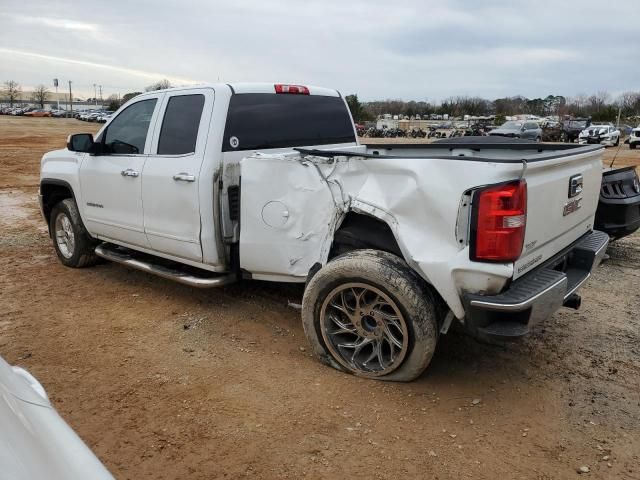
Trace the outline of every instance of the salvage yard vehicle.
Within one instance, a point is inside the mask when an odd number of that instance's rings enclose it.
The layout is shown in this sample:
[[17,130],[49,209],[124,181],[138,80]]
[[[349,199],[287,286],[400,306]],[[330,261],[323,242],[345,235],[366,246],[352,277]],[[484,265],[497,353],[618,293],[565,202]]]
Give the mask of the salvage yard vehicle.
[[640,146],[640,127],[632,129],[628,139],[629,147],[631,149],[636,149],[639,144]]
[[499,127],[490,131],[488,135],[495,136],[501,136],[515,138],[520,138],[534,140],[538,142],[542,141],[542,130],[537,122],[531,121],[508,121]]
[[43,387],[31,374],[22,368],[10,365],[0,357],[0,417],[2,421],[0,432],[0,478],[13,480],[54,479],[81,480],[85,479],[106,480],[113,480],[112,476],[93,453],[58,414],[51,404]]
[[581,144],[601,144],[607,146],[618,146],[620,139],[620,131],[611,124],[593,124],[586,128],[579,134],[578,141]]
[[121,107],[97,134],[70,135],[66,149],[45,153],[41,163],[40,202],[59,260],[68,267],[89,267],[99,257],[196,287],[219,287],[242,278],[306,284],[302,305],[303,327],[314,352],[325,364],[360,376],[399,381],[413,380],[428,366],[439,338],[456,318],[465,330],[478,338],[501,340],[522,337],[561,306],[580,307],[578,291],[605,254],[609,236],[593,229],[602,173],[600,145],[543,144],[485,137],[460,138],[450,144],[359,145],[345,99],[335,90],[301,85],[239,83],[160,90],[139,95]]
[[560,137],[560,141],[567,143],[571,143],[578,140],[579,135],[584,129],[588,128],[591,124],[591,119],[589,118],[585,119],[581,118],[572,118],[574,119],[567,120],[562,123],[562,132]]

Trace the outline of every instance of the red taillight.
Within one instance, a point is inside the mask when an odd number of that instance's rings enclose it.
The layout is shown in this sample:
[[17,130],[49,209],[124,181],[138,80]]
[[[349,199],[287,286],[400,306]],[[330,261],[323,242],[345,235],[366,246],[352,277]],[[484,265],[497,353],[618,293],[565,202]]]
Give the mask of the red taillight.
[[472,227],[471,250],[472,260],[502,262],[513,262],[520,257],[524,241],[526,222],[527,186],[525,180],[521,180],[481,189],[474,194],[474,206]]
[[275,84],[275,92],[281,94],[298,94],[309,95],[310,93],[308,87],[299,85]]

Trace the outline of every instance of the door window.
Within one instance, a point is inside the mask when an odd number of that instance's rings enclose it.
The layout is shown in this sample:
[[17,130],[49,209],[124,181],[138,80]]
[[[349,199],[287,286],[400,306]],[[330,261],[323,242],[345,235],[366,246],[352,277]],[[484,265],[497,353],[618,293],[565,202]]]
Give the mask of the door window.
[[140,154],[144,153],[144,149],[151,119],[157,100],[155,98],[137,102],[129,106],[116,117],[108,126],[104,136],[103,147],[103,153],[108,154]]
[[161,155],[177,155],[195,153],[197,136],[204,104],[205,98],[201,93],[196,95],[188,95],[172,96],[169,100],[166,109],[160,133],[157,153]]

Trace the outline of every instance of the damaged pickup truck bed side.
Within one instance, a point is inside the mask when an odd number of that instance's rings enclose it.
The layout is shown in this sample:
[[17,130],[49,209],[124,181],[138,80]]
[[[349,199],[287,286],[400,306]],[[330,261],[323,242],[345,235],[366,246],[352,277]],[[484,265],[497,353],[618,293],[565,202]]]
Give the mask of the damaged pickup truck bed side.
[[338,91],[321,88],[278,84],[218,84],[153,92],[137,96],[115,113],[95,138],[88,134],[71,135],[66,149],[48,153],[42,159],[40,195],[43,210],[61,263],[75,268],[93,264],[97,256],[197,287],[219,287],[240,278],[306,283],[302,313],[305,332],[319,359],[335,368],[361,376],[404,381],[417,377],[429,364],[439,336],[455,319],[477,338],[508,339],[521,336],[562,306],[579,307],[580,299],[576,292],[604,256],[609,236],[592,229],[601,183],[601,146],[554,145],[474,140],[444,145],[358,146],[349,110]]

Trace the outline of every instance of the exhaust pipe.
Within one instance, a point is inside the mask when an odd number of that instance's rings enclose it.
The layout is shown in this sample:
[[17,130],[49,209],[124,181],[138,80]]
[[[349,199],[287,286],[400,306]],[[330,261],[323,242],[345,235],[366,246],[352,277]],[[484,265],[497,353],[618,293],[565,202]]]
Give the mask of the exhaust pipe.
[[581,296],[577,294],[573,293],[569,297],[565,299],[563,305],[564,307],[571,308],[577,310],[580,308],[581,304]]

